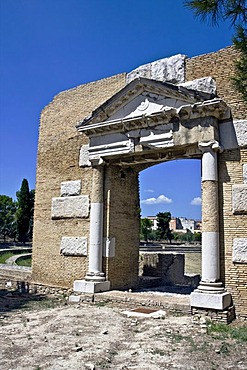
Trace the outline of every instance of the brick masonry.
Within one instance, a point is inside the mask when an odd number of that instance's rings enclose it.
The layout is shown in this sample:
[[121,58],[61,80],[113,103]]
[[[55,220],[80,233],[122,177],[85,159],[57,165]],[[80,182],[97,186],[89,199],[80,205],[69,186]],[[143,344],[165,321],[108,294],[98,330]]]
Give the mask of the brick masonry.
[[33,282],[51,286],[72,287],[73,281],[84,277],[87,271],[88,261],[87,257],[67,256],[60,254],[60,246],[62,237],[89,237],[89,218],[82,219],[78,218],[52,220],[51,215],[52,198],[60,196],[61,183],[67,181],[81,180],[81,186],[80,195],[91,195],[92,168],[79,168],[79,154],[82,145],[87,145],[88,141],[83,135],[79,135],[76,129],[76,124],[91,113],[95,108],[123,87],[125,83],[125,73],[81,86],[58,94],[50,104],[44,108],[41,114],[38,151],[36,182],[36,193],[34,222],[32,278]]
[[[60,253],[61,237],[89,238],[89,217],[82,218],[76,217],[69,219],[51,219],[52,198],[59,198],[61,194],[61,183],[81,180],[80,195],[88,195],[92,200],[92,169],[89,165],[85,150],[80,151],[83,145],[85,149],[88,142],[87,138],[77,132],[76,125],[101,104],[125,86],[126,74],[122,74],[80,86],[57,95],[49,105],[45,107],[41,115],[38,152],[34,225],[32,283],[65,288],[71,288],[74,280],[85,278],[88,266],[88,256],[66,256]],[[103,269],[111,283],[111,288],[130,288],[136,286],[138,279],[139,216],[138,167],[121,170],[118,166],[106,167],[104,200],[105,212],[109,212],[109,226],[105,218],[104,238],[109,231],[109,236],[115,239],[115,257],[103,258]],[[243,166],[247,164],[247,150],[243,148],[225,151],[219,155],[219,190],[221,277],[228,291],[232,294],[237,313],[247,317],[247,264],[234,262],[232,258],[233,240],[246,237],[247,216],[243,214],[234,215],[232,209],[232,187],[239,184],[244,184]],[[234,61],[239,56],[232,46],[216,52],[186,59],[186,81],[211,75],[216,81],[218,94],[230,106],[234,120],[247,120],[246,107],[238,94],[233,88],[230,78],[234,72]],[[106,203],[108,191],[110,189],[110,204]]]

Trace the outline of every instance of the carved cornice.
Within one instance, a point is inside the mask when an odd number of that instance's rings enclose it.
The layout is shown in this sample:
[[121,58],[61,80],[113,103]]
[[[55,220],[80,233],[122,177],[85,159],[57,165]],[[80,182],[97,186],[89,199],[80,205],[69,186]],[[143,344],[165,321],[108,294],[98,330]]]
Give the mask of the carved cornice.
[[84,133],[88,136],[92,136],[101,134],[106,134],[112,132],[126,132],[134,129],[149,128],[156,126],[159,124],[164,124],[169,123],[175,119],[179,120],[181,123],[190,120],[207,117],[214,117],[220,120],[226,119],[230,117],[230,112],[228,107],[225,102],[218,98],[192,104],[187,104],[177,108],[165,107],[161,110],[148,115],[144,114],[130,118],[129,117],[108,121],[99,122],[90,124],[90,123],[77,127],[78,131]]

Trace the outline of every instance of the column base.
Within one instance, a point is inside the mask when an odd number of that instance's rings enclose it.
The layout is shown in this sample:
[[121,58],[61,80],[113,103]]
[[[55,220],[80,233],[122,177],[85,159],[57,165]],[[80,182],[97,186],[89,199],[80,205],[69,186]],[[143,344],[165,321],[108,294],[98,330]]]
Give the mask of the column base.
[[95,281],[79,280],[75,280],[73,285],[73,289],[75,292],[88,293],[97,293],[106,291],[110,290],[110,281]]
[[206,282],[200,281],[199,285],[196,289],[202,292],[209,293],[224,293],[226,291],[222,284],[222,282]]
[[96,273],[98,274],[91,273],[87,273],[86,277],[85,275],[85,280],[91,282],[104,282],[105,280],[105,274],[103,273]]
[[232,298],[230,293],[224,292],[218,292],[218,293],[202,291],[198,289],[195,290],[195,291],[190,294],[190,301],[191,307],[206,309],[224,310],[233,304],[232,303]]

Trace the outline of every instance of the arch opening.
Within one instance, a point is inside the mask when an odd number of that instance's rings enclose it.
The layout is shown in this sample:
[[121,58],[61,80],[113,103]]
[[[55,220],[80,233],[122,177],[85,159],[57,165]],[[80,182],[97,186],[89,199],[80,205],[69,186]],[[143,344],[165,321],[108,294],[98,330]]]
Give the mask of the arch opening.
[[139,176],[140,182],[140,207],[141,211],[140,226],[139,274],[140,288],[183,294],[189,294],[198,286],[201,276],[201,161],[197,159],[175,159],[170,161],[152,165],[140,172]]

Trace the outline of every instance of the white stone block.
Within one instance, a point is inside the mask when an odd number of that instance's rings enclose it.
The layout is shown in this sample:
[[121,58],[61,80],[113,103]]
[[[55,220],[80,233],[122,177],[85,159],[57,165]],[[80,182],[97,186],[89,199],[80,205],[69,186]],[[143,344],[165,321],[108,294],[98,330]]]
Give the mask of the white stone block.
[[70,295],[69,298],[69,302],[74,303],[79,303],[80,301],[80,296],[72,295]]
[[197,79],[190,81],[185,82],[181,84],[178,85],[181,86],[182,86],[186,88],[204,92],[212,94],[216,94],[216,84],[215,80],[211,77],[205,77],[203,78]]
[[184,82],[185,76],[185,55],[178,54],[173,56],[156,61],[151,64],[151,79],[158,80],[164,82],[170,82],[175,84],[179,82]]
[[247,145],[247,120],[238,120],[240,121],[235,121],[233,122],[237,139],[238,145],[241,147],[246,147]]
[[232,186],[232,209],[234,214],[247,214],[247,184],[238,184]]
[[75,280],[73,285],[73,289],[75,292],[92,293],[97,293],[106,291],[110,290],[110,281],[97,282],[93,282],[84,280]]
[[243,167],[243,180],[244,184],[247,184],[247,164],[244,164]]
[[71,196],[80,195],[81,189],[81,180],[75,180],[73,181],[66,181],[61,183],[61,191],[60,193],[62,197],[65,196]]
[[87,238],[85,237],[62,237],[62,238],[60,246],[60,253],[67,256],[86,256],[87,254]]
[[180,83],[184,82],[185,76],[185,55],[177,54],[177,55],[166,58],[161,59],[148,64],[142,65],[127,74],[126,81],[128,83],[137,78],[142,77],[160,81],[165,82]]
[[203,308],[208,309],[223,310],[230,306],[232,301],[231,296],[228,292],[216,294],[212,293],[208,293],[197,291],[195,291],[190,294],[190,301],[191,307]]
[[89,167],[91,166],[91,162],[89,160],[89,155],[88,151],[89,145],[83,145],[80,150],[79,161],[79,166],[82,167]]
[[241,263],[247,263],[247,238],[235,238],[233,241],[232,257],[232,261],[234,262]]
[[82,196],[65,197],[57,198],[52,198],[52,210],[51,215],[52,219],[75,218],[84,218],[88,217],[89,213],[89,197],[88,195],[84,195]]

